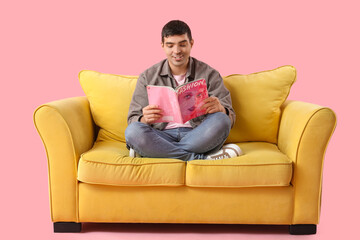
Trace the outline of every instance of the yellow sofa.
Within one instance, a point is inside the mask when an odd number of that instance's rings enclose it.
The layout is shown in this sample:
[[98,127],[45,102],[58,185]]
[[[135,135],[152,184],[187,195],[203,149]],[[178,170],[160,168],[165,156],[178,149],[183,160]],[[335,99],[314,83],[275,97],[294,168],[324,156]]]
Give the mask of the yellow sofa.
[[231,92],[234,109],[237,115],[236,122],[226,142],[237,143],[245,154],[236,158],[220,160],[197,160],[186,162],[174,159],[129,158],[124,138],[124,132],[127,126],[126,118],[132,94],[138,77],[107,74],[86,70],[80,72],[79,79],[86,96],[70,98],[47,103],[37,108],[34,114],[34,123],[45,146],[48,164],[51,215],[55,232],[80,232],[82,222],[153,223],[262,224],[281,225],[289,225],[290,234],[314,234],[319,220],[321,196],[323,161],[326,148],[336,124],[336,117],[333,111],[328,108],[304,102],[286,100],[292,85],[296,78],[296,69],[291,66],[283,66],[276,69],[246,75],[236,74],[224,77],[224,83]]

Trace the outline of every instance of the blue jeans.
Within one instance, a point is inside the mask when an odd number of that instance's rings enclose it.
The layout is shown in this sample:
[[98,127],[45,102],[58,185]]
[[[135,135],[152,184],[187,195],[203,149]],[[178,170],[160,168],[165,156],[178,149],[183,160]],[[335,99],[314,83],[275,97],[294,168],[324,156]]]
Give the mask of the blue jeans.
[[173,158],[188,161],[196,159],[206,159],[208,152],[220,150],[229,134],[231,126],[230,118],[225,113],[217,112],[219,113],[208,114],[201,124],[195,128],[178,128],[161,130],[153,129],[150,125],[139,122],[133,122],[126,128],[125,135],[127,145],[135,150],[140,156],[155,158]]

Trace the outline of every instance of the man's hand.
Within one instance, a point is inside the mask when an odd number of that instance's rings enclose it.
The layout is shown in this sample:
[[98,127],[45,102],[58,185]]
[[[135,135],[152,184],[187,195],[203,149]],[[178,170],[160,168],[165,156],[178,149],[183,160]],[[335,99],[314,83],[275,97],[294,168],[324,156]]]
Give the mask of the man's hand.
[[204,105],[201,107],[202,109],[205,108],[206,110],[206,114],[211,113],[222,112],[226,114],[226,110],[225,109],[222,105],[217,97],[208,97],[207,99],[203,100]]
[[140,121],[143,123],[150,124],[154,123],[157,120],[162,117],[162,113],[161,115],[162,110],[155,105],[148,105],[142,109],[143,115]]

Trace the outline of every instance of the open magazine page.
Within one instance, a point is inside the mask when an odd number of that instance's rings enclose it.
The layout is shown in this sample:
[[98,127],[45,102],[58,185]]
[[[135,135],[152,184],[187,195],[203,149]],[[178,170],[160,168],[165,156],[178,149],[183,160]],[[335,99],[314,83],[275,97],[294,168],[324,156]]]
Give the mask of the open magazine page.
[[157,105],[163,112],[162,111],[163,117],[156,121],[157,122],[172,122],[183,123],[181,118],[179,106],[177,101],[177,97],[176,93],[173,89],[169,87],[159,86],[154,86],[151,85],[147,86],[147,91],[148,95],[149,105]]
[[206,109],[200,109],[203,104],[203,100],[207,98],[208,94],[207,87],[205,79],[201,79],[186,84],[182,86],[177,89],[178,96],[178,100],[183,121],[183,122],[187,122],[189,120],[205,114]]

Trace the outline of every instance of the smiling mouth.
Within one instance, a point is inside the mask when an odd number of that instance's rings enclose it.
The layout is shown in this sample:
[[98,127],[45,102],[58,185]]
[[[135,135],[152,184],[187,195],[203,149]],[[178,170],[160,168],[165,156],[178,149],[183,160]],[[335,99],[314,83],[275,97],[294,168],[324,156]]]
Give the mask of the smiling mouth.
[[192,112],[193,111],[195,110],[195,106],[193,106],[190,108],[187,109]]
[[183,55],[179,56],[173,56],[173,58],[177,61],[181,61],[183,59]]

